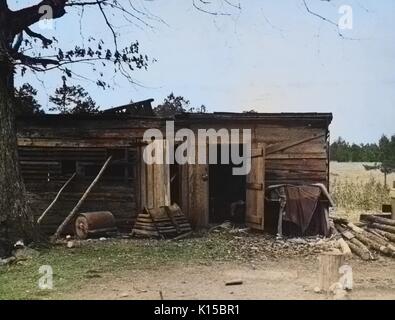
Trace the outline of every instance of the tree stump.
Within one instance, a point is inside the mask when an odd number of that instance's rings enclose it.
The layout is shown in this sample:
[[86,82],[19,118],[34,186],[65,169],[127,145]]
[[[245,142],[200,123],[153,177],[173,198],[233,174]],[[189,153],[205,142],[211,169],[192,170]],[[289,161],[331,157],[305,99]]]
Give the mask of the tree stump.
[[334,252],[328,252],[320,254],[319,259],[319,289],[324,292],[328,292],[333,284],[339,282],[341,276],[339,272],[339,269],[342,265],[344,261],[344,256],[342,253]]

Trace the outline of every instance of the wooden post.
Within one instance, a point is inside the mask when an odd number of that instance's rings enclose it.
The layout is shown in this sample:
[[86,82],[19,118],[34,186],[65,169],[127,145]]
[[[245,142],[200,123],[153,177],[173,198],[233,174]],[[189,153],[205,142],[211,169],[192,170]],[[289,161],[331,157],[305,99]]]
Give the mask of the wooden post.
[[40,224],[42,220],[46,215],[49,211],[55,204],[63,191],[67,186],[74,178],[76,175],[76,173],[74,173],[71,177],[62,187],[57,194],[55,198],[47,208],[38,219],[37,222],[37,224]]
[[342,265],[344,261],[344,256],[342,253],[332,252],[329,252],[320,254],[319,259],[319,289],[324,292],[329,292],[330,287],[335,283],[339,282],[341,276],[339,272],[339,269]]
[[112,158],[112,156],[110,156],[104,164],[100,171],[96,177],[85,192],[77,204],[58,228],[55,233],[53,237],[55,239],[57,239],[60,235],[63,230],[68,224],[76,214],[78,210],[81,206],[89,194],[92,189],[96,184],[97,183],[107,167]]

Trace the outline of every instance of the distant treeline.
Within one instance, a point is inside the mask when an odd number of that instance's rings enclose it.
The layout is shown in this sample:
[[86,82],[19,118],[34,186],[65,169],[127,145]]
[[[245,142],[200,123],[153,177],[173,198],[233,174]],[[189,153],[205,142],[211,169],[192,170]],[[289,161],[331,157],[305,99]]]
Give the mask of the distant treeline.
[[368,162],[395,163],[395,134],[390,137],[383,135],[377,143],[359,144],[354,143],[350,144],[340,137],[330,145],[330,159],[334,161],[345,162]]

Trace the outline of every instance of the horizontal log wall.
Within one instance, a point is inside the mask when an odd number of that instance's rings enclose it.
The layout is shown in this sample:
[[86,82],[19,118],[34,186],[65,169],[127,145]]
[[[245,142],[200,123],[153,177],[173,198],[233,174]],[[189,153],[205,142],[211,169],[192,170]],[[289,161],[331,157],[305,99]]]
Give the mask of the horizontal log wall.
[[[36,218],[44,211],[55,197],[59,190],[72,174],[71,170],[75,161],[77,173],[76,177],[64,191],[56,204],[42,221],[42,229],[48,233],[53,233],[63,220],[76,204],[110,154],[108,150],[119,149],[127,150],[127,155],[123,161],[114,156],[111,164],[84,203],[80,210],[82,212],[107,210],[113,212],[120,231],[130,231],[137,215],[136,190],[137,151],[140,140],[147,128],[160,127],[158,120],[153,118],[143,118],[101,117],[93,118],[58,116],[46,116],[27,119],[21,119],[17,121],[19,153],[21,168],[33,210]],[[126,169],[124,177],[118,175]],[[66,165],[72,166],[65,173]]]
[[[77,171],[89,164],[102,165],[108,156],[107,148],[128,148],[129,158],[124,164],[133,170],[125,179],[113,179],[107,175],[96,187],[83,206],[82,211],[109,210],[113,212],[119,225],[124,229],[130,229],[137,212],[140,187],[136,177],[136,154],[139,142],[147,128],[163,128],[165,122],[151,119],[87,120],[46,118],[36,120],[18,121],[18,140],[22,173],[31,197],[36,216],[42,213],[71,174],[64,174],[64,161],[78,161]],[[194,131],[204,128],[251,129],[254,142],[263,142],[267,146],[275,146],[316,136],[320,137],[275,153],[266,155],[265,172],[265,180],[266,186],[283,183],[295,184],[318,183],[328,184],[328,164],[327,135],[328,124],[326,119],[312,120],[283,119],[279,116],[276,120],[266,119],[245,120],[239,121],[235,115],[234,121],[213,118],[209,121],[199,121],[192,119],[178,122],[177,127],[182,128],[189,127]],[[208,203],[208,183],[201,178],[208,172],[196,165],[190,165],[181,182],[183,186],[194,181],[199,183],[187,193],[189,204],[195,208],[192,213],[185,212],[196,225],[206,224]],[[45,228],[52,233],[76,203],[94,177],[87,177],[80,171],[78,177],[70,185],[44,221]],[[191,206],[181,203],[184,210]]]
[[[61,195],[57,203],[49,212],[42,222],[42,230],[47,233],[53,233],[63,220],[76,204],[93,179],[96,172],[104,163],[108,155],[109,149],[101,148],[41,148],[19,147],[19,155],[22,173],[30,199],[36,220],[48,206],[52,202],[60,188],[70,177],[72,173],[63,173],[62,163],[75,161],[78,174]],[[135,197],[136,167],[136,148],[124,149],[127,155],[124,160],[114,160],[112,165],[107,168],[105,174],[89,195],[79,212],[100,211],[107,210],[112,212],[120,229],[126,231],[130,231],[137,213]],[[83,169],[87,166],[94,166],[91,174],[87,176]],[[115,166],[118,174],[113,176],[112,171]],[[120,172],[126,172],[121,177]]]

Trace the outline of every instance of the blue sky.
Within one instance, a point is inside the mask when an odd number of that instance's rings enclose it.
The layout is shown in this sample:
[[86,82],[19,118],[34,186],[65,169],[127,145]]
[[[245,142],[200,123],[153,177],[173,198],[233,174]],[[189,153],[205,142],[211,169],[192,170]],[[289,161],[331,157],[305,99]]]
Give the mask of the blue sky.
[[[334,112],[334,120],[331,126],[332,139],[340,135],[353,142],[367,142],[376,141],[382,133],[395,135],[395,0],[348,0],[332,1],[306,0],[312,10],[335,21],[341,17],[338,10],[341,5],[350,5],[353,10],[353,29],[342,31],[344,35],[354,40],[340,38],[335,27],[307,13],[302,0],[267,1],[263,0],[241,0],[241,10],[228,6],[211,8],[216,11],[227,11],[230,16],[214,16],[205,14],[193,8],[191,0],[135,0],[135,6],[163,19],[165,23],[152,19],[144,19],[154,27],[148,28],[136,20],[136,25],[129,25],[119,14],[110,18],[117,24],[122,43],[139,40],[141,51],[158,61],[151,63],[147,71],[136,72],[133,76],[140,85],[133,85],[119,75],[110,81],[114,88],[103,91],[87,80],[75,78],[75,83],[83,85],[97,102],[104,108],[153,97],[158,103],[172,91],[189,99],[194,106],[206,105],[209,111],[241,111],[254,109],[260,112]],[[57,37],[65,49],[81,43],[88,35],[101,36],[108,42],[112,39],[98,10],[86,9],[81,25],[78,15],[79,11],[74,9],[63,18],[55,22],[54,29],[46,33]],[[49,107],[48,97],[61,82],[59,74],[49,73],[38,77],[30,75],[18,80],[19,84],[29,80],[40,92],[40,101],[44,106]],[[73,70],[91,78],[95,78],[85,66],[73,66]],[[21,1],[13,0],[15,9],[19,6],[37,2],[32,0]]]

